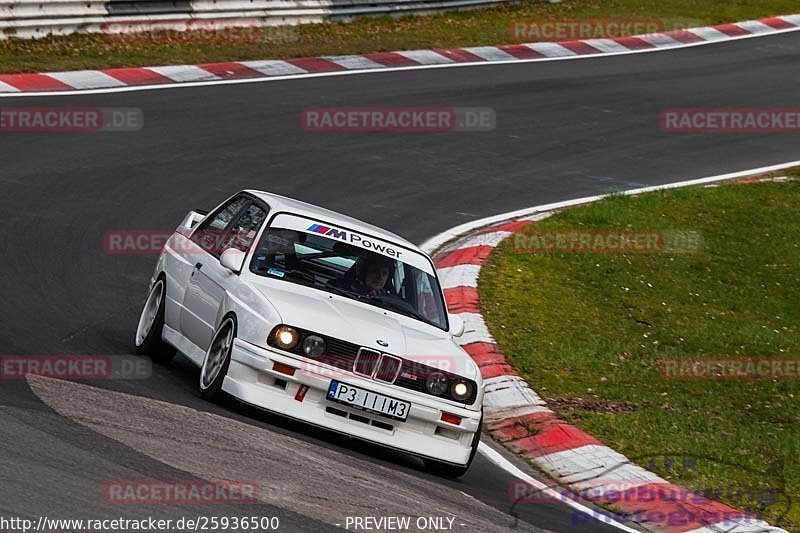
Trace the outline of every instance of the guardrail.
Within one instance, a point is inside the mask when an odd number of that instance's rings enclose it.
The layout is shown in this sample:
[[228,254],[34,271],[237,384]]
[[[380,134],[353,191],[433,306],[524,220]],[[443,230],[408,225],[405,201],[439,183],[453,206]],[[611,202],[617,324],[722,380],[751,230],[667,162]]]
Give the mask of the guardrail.
[[109,1],[87,0],[0,0],[0,40],[11,37],[26,38],[44,37],[49,34],[60,35],[78,32],[107,33],[118,32],[127,25],[142,30],[149,24],[198,20],[203,21],[213,20],[221,22],[247,19],[248,23],[264,26],[289,25],[330,21],[347,21],[363,16],[422,14],[487,7],[506,3],[513,0],[213,0],[172,1],[154,0],[113,0]]

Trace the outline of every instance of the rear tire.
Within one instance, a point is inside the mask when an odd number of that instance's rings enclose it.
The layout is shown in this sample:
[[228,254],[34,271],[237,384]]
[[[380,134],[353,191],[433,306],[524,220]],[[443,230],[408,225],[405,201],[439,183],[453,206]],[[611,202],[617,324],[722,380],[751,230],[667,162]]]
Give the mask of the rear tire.
[[214,402],[222,402],[227,396],[222,389],[222,385],[226,376],[230,363],[232,349],[236,331],[236,325],[233,317],[228,316],[221,323],[214,335],[207,351],[201,368],[199,384],[199,391],[202,398]]
[[150,289],[138,322],[135,339],[135,352],[140,355],[149,355],[152,360],[160,364],[169,364],[175,355],[175,348],[169,345],[162,340],[164,321],[166,293],[166,287],[163,277],[159,277]]
[[463,476],[468,470],[473,462],[479,446],[483,421],[483,417],[481,417],[478,427],[474,435],[471,446],[471,452],[468,461],[465,465],[455,465],[439,461],[432,459],[424,458],[423,461],[427,472],[438,476],[453,479]]

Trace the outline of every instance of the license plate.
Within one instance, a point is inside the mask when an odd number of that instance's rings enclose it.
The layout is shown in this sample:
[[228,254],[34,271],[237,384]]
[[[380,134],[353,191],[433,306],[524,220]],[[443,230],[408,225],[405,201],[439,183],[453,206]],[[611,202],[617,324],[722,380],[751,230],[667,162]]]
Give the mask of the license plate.
[[368,412],[377,414],[397,420],[403,421],[407,419],[411,403],[380,394],[334,380],[332,380],[327,395],[328,400],[340,403]]

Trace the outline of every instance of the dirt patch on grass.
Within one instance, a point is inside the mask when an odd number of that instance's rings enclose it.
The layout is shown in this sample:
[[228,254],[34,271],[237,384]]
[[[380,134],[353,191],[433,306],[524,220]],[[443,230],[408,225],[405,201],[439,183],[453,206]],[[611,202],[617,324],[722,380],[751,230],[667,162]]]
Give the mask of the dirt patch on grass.
[[634,404],[630,402],[618,402],[597,398],[563,397],[547,397],[546,401],[549,407],[556,413],[564,413],[577,410],[598,413],[614,414],[634,411],[644,406]]

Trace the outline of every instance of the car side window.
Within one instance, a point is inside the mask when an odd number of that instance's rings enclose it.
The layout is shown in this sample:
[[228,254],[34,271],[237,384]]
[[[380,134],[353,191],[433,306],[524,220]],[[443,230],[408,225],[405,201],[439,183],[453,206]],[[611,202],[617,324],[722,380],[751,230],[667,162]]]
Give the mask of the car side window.
[[228,238],[225,231],[231,222],[250,201],[248,197],[240,196],[233,199],[219,211],[215,214],[201,223],[192,235],[191,240],[209,253],[217,257],[224,251],[224,245]]
[[230,235],[228,242],[226,242],[225,248],[236,248],[245,252],[249,250],[257,234],[260,227],[267,215],[266,211],[256,204],[251,204],[230,227],[228,232]]

